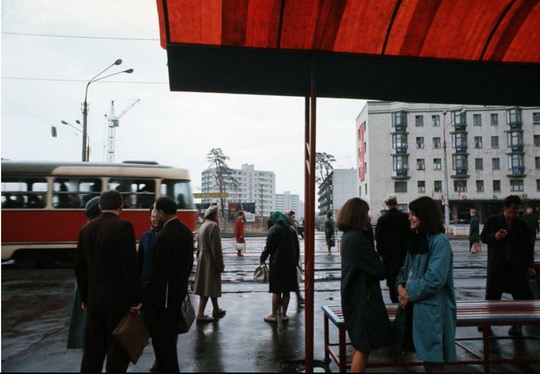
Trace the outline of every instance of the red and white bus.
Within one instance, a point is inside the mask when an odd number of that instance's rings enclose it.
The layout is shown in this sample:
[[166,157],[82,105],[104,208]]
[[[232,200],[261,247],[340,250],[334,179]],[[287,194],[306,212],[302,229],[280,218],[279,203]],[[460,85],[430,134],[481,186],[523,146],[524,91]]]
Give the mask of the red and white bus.
[[2,160],[1,203],[2,261],[13,259],[18,267],[27,268],[34,266],[40,258],[57,254],[74,256],[79,231],[86,221],[84,206],[88,200],[107,190],[116,190],[122,193],[124,200],[123,218],[134,224],[137,240],[149,227],[149,211],[155,199],[161,196],[169,196],[178,203],[178,216],[192,231],[196,230],[197,211],[194,204],[189,175],[187,170],[150,162],[127,161],[122,163],[70,162],[30,162]]

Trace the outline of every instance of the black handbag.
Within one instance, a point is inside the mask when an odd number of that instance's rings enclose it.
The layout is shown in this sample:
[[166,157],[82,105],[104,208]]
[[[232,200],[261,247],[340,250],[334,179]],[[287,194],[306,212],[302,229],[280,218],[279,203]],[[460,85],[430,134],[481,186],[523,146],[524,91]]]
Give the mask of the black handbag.
[[195,319],[195,312],[194,308],[192,304],[188,292],[186,295],[181,305],[180,311],[180,315],[178,320],[177,331],[180,335],[188,332],[193,323]]

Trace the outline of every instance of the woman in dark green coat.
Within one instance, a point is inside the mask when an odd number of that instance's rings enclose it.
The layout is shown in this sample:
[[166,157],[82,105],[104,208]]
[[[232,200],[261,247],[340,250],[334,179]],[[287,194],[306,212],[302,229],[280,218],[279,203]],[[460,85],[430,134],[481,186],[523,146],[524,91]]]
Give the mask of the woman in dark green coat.
[[348,200],[339,210],[336,221],[338,229],[344,232],[342,236],[342,263],[341,294],[343,315],[346,327],[353,349],[351,372],[364,372],[371,350],[381,348],[389,344],[389,339],[391,327],[380,287],[380,281],[384,279],[384,267],[380,258],[374,248],[368,216],[369,206],[364,200],[356,197]]

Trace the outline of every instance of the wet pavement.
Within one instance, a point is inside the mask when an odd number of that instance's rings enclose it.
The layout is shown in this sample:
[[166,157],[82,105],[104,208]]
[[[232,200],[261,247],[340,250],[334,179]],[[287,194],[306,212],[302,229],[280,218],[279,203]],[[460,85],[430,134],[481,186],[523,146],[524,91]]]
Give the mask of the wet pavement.
[[[227,310],[226,317],[207,324],[194,324],[188,333],[179,336],[178,353],[181,371],[186,372],[278,372],[290,361],[305,359],[304,308],[297,305],[295,294],[291,295],[288,323],[280,325],[264,322],[262,318],[270,313],[271,299],[267,284],[252,283],[252,275],[264,245],[265,237],[247,239],[247,252],[245,257],[238,257],[233,246],[233,239],[223,239],[226,269],[223,275],[223,296],[220,300],[220,307]],[[74,280],[72,268],[59,266],[27,270],[18,270],[9,265],[2,265],[2,372],[77,372],[79,368],[82,350],[66,349],[67,332],[72,305]],[[322,305],[340,305],[340,257],[335,248],[332,256],[327,256],[323,235],[317,232],[315,261],[314,360],[324,360]],[[462,300],[484,299],[486,263],[486,246],[480,254],[469,254],[467,240],[452,240],[454,255],[454,275],[457,299]],[[497,340],[492,343],[491,355],[497,357],[537,357],[540,352],[540,340]],[[130,365],[128,372],[148,372],[153,360],[152,346],[148,345],[136,366]],[[529,372],[540,371],[540,365],[492,365],[492,372]],[[424,372],[423,366],[397,368],[370,368],[370,372]],[[373,352],[371,360],[387,360],[400,355],[396,348]],[[450,371],[463,372],[480,372],[484,369],[478,365],[449,366]],[[456,331],[459,337],[481,336],[476,328],[460,328]],[[525,326],[524,333],[540,338],[540,327]],[[494,335],[507,336],[507,326],[493,327]],[[478,352],[482,349],[481,341],[472,341],[467,345]],[[384,301],[389,302],[388,292],[382,281]],[[338,367],[333,362],[327,367],[333,372],[339,372]],[[537,242],[535,259],[540,259],[540,242]],[[460,358],[470,357],[465,351],[457,349]],[[193,307],[198,308],[198,297],[192,296]],[[211,304],[206,312],[211,314]],[[503,299],[511,299],[507,294]]]

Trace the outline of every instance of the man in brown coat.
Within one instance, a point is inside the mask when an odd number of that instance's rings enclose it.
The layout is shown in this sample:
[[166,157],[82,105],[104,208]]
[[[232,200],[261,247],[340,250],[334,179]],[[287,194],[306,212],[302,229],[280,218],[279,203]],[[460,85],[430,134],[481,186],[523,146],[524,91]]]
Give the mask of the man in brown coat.
[[143,303],[145,309],[151,314],[149,329],[156,358],[158,372],[179,373],[179,367],[177,353],[177,340],[178,336],[177,329],[181,304],[188,291],[188,280],[193,264],[193,235],[189,228],[178,220],[176,215],[177,205],[171,198],[161,197],[156,200],[154,207],[157,222],[163,227],[157,239],[153,252],[153,264],[149,282],[144,291]]
[[127,311],[138,312],[141,307],[141,294],[138,261],[136,252],[135,235],[133,225],[129,222],[119,218],[123,205],[122,196],[116,191],[106,191],[101,194],[99,206],[102,212],[100,216],[87,223],[81,230],[78,242],[75,272],[78,286],[80,290],[83,310],[87,311],[87,318],[81,372],[102,372],[103,362],[107,356],[106,372],[126,372],[130,360],[120,345],[113,339],[112,332]]

